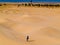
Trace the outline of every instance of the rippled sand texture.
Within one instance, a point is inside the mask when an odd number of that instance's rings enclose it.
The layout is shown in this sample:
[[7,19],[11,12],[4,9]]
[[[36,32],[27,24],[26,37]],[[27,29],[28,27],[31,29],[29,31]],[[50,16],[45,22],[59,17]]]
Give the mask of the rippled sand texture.
[[[52,8],[48,7],[50,8],[44,7],[21,7],[23,6],[17,7],[17,5],[2,5],[4,6],[0,6],[0,45],[60,45],[60,7],[58,8]],[[30,37],[29,42],[26,42],[26,35],[29,35]]]

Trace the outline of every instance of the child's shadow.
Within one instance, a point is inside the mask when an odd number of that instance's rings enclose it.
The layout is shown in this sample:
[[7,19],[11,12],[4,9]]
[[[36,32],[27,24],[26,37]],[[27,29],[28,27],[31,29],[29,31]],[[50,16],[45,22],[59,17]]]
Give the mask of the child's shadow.
[[29,42],[34,42],[36,40],[29,40]]

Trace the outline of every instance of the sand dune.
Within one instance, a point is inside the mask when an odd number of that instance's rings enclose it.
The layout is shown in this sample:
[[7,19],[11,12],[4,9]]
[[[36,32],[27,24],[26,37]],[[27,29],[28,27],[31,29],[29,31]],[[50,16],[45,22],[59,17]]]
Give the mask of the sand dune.
[[[48,8],[44,7],[38,7],[40,8],[36,7],[17,7],[17,5],[7,5],[5,6],[0,6],[0,45],[60,45],[60,22],[59,24],[60,20],[60,8],[50,8],[46,7]],[[29,42],[26,42],[26,35],[29,35],[30,37]]]
[[34,45],[58,45],[56,44],[60,45],[60,31],[58,29],[51,27],[46,27],[44,28],[43,28],[37,31],[33,34],[32,33],[31,38],[35,41],[30,42]]
[[44,33],[46,35],[53,37],[60,38],[60,30],[57,29],[52,27],[48,27],[41,29],[42,33]]
[[16,32],[8,27],[1,25],[0,26],[0,33],[1,33],[7,37],[8,38],[10,38],[14,40],[20,40],[19,37],[20,39],[23,35],[23,34]]

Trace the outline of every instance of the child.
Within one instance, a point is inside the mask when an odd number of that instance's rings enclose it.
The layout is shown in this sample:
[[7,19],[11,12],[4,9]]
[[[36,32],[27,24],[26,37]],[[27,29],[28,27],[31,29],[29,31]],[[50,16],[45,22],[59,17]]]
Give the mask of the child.
[[29,40],[29,36],[27,36],[26,39],[27,43]]

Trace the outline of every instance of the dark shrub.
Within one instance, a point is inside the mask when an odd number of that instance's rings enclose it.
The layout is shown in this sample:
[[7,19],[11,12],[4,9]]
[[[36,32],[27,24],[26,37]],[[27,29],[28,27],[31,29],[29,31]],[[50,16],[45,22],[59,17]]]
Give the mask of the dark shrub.
[[3,5],[1,4],[0,4],[1,7]]

